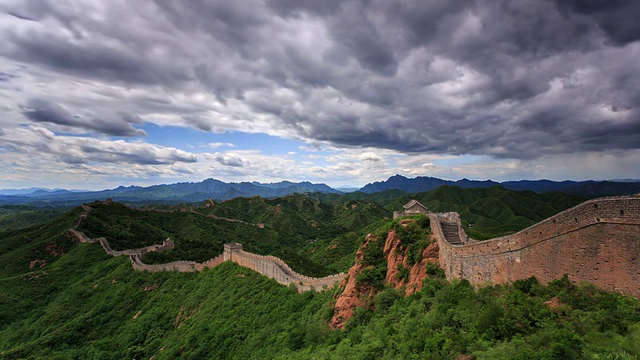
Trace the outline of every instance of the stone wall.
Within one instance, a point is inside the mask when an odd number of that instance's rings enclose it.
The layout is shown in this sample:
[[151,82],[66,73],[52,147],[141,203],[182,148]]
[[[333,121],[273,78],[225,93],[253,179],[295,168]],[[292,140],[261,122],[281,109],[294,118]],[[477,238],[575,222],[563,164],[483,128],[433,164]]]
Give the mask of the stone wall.
[[[567,274],[572,282],[589,281],[606,290],[628,293],[640,298],[640,195],[594,199],[562,212],[515,234],[476,243],[472,240],[467,240],[466,245],[453,245],[447,242],[440,227],[440,219],[446,215],[430,214],[432,229],[440,244],[440,262],[448,278],[464,278],[476,284],[487,282],[492,283],[502,283],[534,276],[543,284]],[[460,237],[469,239],[459,226]]]
[[[312,278],[296,273],[282,260],[276,257],[257,255],[243,251],[243,246],[238,243],[225,244],[223,254],[201,263],[193,261],[179,261],[162,264],[145,264],[141,259],[147,252],[162,252],[167,249],[174,249],[174,242],[170,239],[164,240],[162,244],[154,245],[136,249],[119,250],[113,250],[106,238],[102,237],[94,239],[89,238],[83,233],[77,229],[82,221],[88,216],[92,208],[83,204],[83,211],[74,227],[66,231],[70,237],[77,239],[79,243],[94,243],[99,242],[105,252],[113,256],[129,255],[132,268],[138,271],[147,271],[151,272],[168,271],[190,272],[199,271],[217,266],[226,261],[232,261],[241,266],[249,268],[273,279],[284,285],[294,284],[300,292],[308,290],[321,290],[326,287],[330,287],[342,280],[345,274],[341,273],[321,278]],[[264,224],[252,224],[238,220],[207,216],[228,221],[239,222],[263,228]]]
[[179,261],[168,263],[151,265],[143,263],[140,255],[130,255],[131,264],[134,270],[141,271],[157,272],[162,271],[169,271],[188,272],[201,271],[205,269],[214,267],[220,264],[224,261],[223,254],[202,263],[198,263],[194,261]]
[[281,284],[286,285],[294,284],[299,291],[304,291],[313,289],[320,290],[325,287],[331,287],[336,283],[342,280],[345,275],[344,273],[337,274],[321,278],[313,278],[299,274],[294,271],[282,260],[276,257],[259,255],[244,251],[241,244],[233,243],[235,244],[225,244],[224,259],[230,261],[234,262],[241,266],[249,268],[275,280]]
[[[336,283],[342,280],[345,274],[341,273],[321,278],[313,278],[299,274],[294,271],[282,260],[273,256],[266,256],[245,252],[241,244],[235,243],[225,244],[225,250],[222,254],[203,263],[199,263],[192,261],[180,261],[164,264],[152,265],[143,263],[142,258],[142,254],[129,254],[132,266],[135,270],[155,272],[162,271],[175,271],[184,272],[201,271],[205,268],[211,268],[221,264],[223,261],[231,261],[241,266],[246,267],[275,280],[281,284],[286,285],[294,284],[299,291],[316,290],[321,290],[326,287],[331,287]],[[119,255],[124,254],[120,251]]]
[[[147,248],[118,251],[111,250],[107,240],[101,237],[100,242],[106,252],[112,256],[129,255],[132,268],[138,271],[147,271],[151,272],[168,271],[188,272],[199,271],[217,266],[226,261],[231,261],[241,266],[246,267],[266,276],[274,279],[281,284],[288,286],[293,283],[300,292],[310,290],[320,290],[331,287],[342,280],[345,274],[341,273],[321,278],[313,278],[296,273],[282,260],[276,257],[259,255],[243,251],[242,245],[237,243],[225,244],[223,253],[216,257],[202,263],[191,261],[179,261],[161,264],[146,264],[141,260]],[[149,247],[161,247],[165,245],[153,245]]]

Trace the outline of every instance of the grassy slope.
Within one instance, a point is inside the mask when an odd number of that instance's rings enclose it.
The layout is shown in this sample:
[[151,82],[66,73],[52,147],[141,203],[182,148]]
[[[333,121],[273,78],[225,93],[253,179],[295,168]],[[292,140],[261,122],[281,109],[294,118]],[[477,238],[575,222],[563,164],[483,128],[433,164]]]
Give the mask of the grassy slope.
[[[0,279],[3,291],[0,295],[0,357],[8,359],[56,359],[79,358],[108,359],[136,358],[173,359],[233,358],[238,359],[263,358],[455,358],[459,353],[475,354],[482,358],[579,358],[589,355],[633,357],[640,355],[640,303],[635,299],[601,292],[589,287],[575,287],[561,280],[545,288],[527,281],[518,282],[515,287],[505,286],[482,288],[476,291],[466,282],[448,283],[438,277],[428,280],[422,292],[404,299],[391,289],[384,290],[376,301],[376,311],[360,310],[343,331],[331,331],[324,322],[332,315],[329,306],[332,292],[300,294],[254,272],[230,263],[199,273],[141,273],[131,270],[126,257],[113,258],[105,255],[97,244],[75,246],[69,253],[44,268],[25,275]],[[550,310],[543,302],[556,296],[563,303],[557,311]]]
[[[482,288],[476,292],[466,281],[449,284],[440,279],[429,280],[421,293],[403,299],[390,289],[385,290],[376,301],[376,311],[359,311],[344,331],[329,331],[324,322],[332,315],[329,306],[332,292],[298,294],[256,273],[229,263],[201,273],[140,273],[132,270],[126,257],[113,258],[105,254],[97,244],[76,245],[60,233],[75,223],[81,209],[76,209],[56,221],[24,230],[0,233],[0,358],[94,358],[98,359],[153,358],[324,358],[455,358],[459,353],[476,354],[481,358],[577,358],[589,355],[629,358],[640,355],[640,303],[635,299],[601,292],[589,287],[576,287],[561,281],[545,288],[525,281],[512,286]],[[118,209],[109,215],[119,219],[112,226],[123,231],[146,234],[158,231],[159,241],[173,225],[173,230],[196,223],[194,214],[150,215],[138,224],[129,209]],[[319,207],[313,218],[294,208],[304,222],[315,218],[320,224],[325,213],[345,214],[374,211],[359,203],[332,204],[330,212]],[[557,296],[564,305],[552,312],[543,302]],[[67,255],[55,257],[45,249],[53,243]],[[46,260],[46,266],[29,268],[31,260]],[[309,244],[321,255],[320,241]],[[488,216],[502,218],[502,212],[491,211]],[[99,221],[94,226],[110,226]]]
[[509,234],[523,229],[555,214],[565,209],[578,204],[585,199],[561,193],[547,193],[541,194],[529,191],[510,191],[498,186],[485,189],[465,189],[449,186],[443,186],[432,191],[399,197],[384,206],[388,209],[401,209],[403,205],[411,199],[416,199],[433,211],[440,212],[456,211],[460,214],[467,233],[473,238],[482,240]]
[[[157,353],[156,358],[219,358],[227,354],[234,354],[238,357],[247,358],[242,355],[274,352],[273,347],[281,348],[286,339],[281,338],[289,329],[314,327],[319,335],[326,330],[319,316],[328,309],[328,294],[299,294],[247,269],[228,263],[201,273],[160,273],[156,274],[133,272],[126,257],[108,258],[96,244],[77,247],[43,272],[26,276],[0,280],[3,287],[2,304],[3,313],[0,322],[0,349],[6,358],[94,358],[98,359],[147,358]],[[16,295],[37,301],[9,314],[7,304],[15,300]]]
[[300,261],[310,261],[326,269],[325,274],[346,271],[352,264],[353,258],[361,239],[391,216],[391,212],[371,201],[360,201],[338,196],[314,194],[315,195],[295,195],[274,199],[250,198],[239,198],[219,203],[212,207],[198,209],[203,212],[257,223],[264,223],[266,229],[274,231],[278,242],[281,246],[279,250],[262,248],[261,251],[269,251],[276,256],[287,255],[291,260],[297,256]]
[[0,231],[14,230],[40,224],[52,220],[68,211],[71,208],[44,208],[22,205],[0,205]]

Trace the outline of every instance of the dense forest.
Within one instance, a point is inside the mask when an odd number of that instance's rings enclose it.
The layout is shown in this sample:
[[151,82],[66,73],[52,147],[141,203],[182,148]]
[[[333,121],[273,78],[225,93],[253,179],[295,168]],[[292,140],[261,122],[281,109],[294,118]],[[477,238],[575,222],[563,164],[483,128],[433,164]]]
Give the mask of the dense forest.
[[[380,282],[373,308],[359,308],[343,330],[332,330],[328,324],[333,314],[332,304],[341,290],[337,287],[324,292],[299,292],[230,262],[198,273],[161,272],[156,274],[133,271],[127,257],[111,257],[97,244],[77,244],[64,232],[75,225],[83,209],[76,208],[51,221],[18,230],[0,232],[0,356],[9,359],[107,359],[140,358],[169,359],[268,358],[353,358],[357,359],[400,358],[453,359],[463,354],[480,359],[633,359],[640,356],[640,301],[634,298],[602,291],[589,284],[571,284],[565,277],[543,286],[533,278],[507,285],[474,287],[465,280],[448,282],[438,268],[432,269],[421,290],[409,296]],[[156,207],[171,212],[141,211],[118,204],[90,203],[93,211],[78,227],[90,237],[106,236],[116,249],[150,245],[169,237],[175,240],[176,249],[144,260],[158,262],[186,258],[201,260],[220,253],[222,244],[231,241],[241,242],[252,252],[276,255],[286,260],[296,271],[315,276],[348,269],[353,263],[355,253],[368,233],[383,234],[392,228],[402,233],[408,244],[423,245],[428,232],[424,223],[405,230],[389,217],[409,199],[381,194],[295,195],[276,199],[242,198],[216,203]],[[458,211],[475,232],[488,236],[516,231],[581,201],[563,194],[539,194],[501,189],[459,189],[451,187],[418,194],[414,197],[436,211]],[[207,214],[264,224],[264,228],[212,218]]]

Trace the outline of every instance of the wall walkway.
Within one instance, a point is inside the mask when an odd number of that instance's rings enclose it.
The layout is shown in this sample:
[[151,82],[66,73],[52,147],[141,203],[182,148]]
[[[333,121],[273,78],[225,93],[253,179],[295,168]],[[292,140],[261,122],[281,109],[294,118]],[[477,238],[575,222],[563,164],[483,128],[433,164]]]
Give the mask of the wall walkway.
[[567,274],[572,282],[588,281],[606,290],[627,293],[640,298],[640,195],[630,196],[601,198],[590,200],[553,216],[515,234],[480,242],[470,239],[463,230],[458,213],[430,214],[431,226],[440,246],[440,263],[448,278],[464,278],[475,284],[486,283],[503,283],[534,276],[543,284]]
[[[320,290],[331,287],[342,280],[346,274],[342,273],[320,278],[313,278],[296,273],[282,260],[273,256],[266,256],[245,252],[242,245],[237,243],[225,244],[223,254],[201,263],[193,261],[179,261],[162,264],[145,264],[142,260],[145,253],[152,252],[161,252],[174,247],[173,241],[169,239],[165,240],[162,245],[152,245],[142,248],[117,251],[112,249],[106,238],[102,237],[94,239],[89,238],[83,233],[77,229],[84,218],[88,216],[92,209],[88,206],[83,205],[84,210],[75,226],[67,231],[81,243],[99,243],[107,254],[114,256],[126,255],[130,257],[130,261],[133,269],[139,271],[148,271],[152,272],[167,271],[190,272],[199,271],[217,266],[226,261],[231,261],[260,273],[275,280],[281,284],[288,286],[292,284],[297,288],[299,292],[311,290]],[[218,219],[220,220],[229,221],[234,219]],[[248,224],[258,226],[260,224]]]

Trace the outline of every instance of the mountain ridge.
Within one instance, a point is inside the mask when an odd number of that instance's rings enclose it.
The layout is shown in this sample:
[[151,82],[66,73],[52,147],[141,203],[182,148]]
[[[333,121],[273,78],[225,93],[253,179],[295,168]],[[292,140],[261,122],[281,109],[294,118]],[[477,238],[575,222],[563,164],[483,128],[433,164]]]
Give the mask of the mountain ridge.
[[410,178],[397,174],[386,180],[367,184],[358,191],[365,193],[374,193],[394,189],[401,190],[411,194],[433,190],[444,185],[457,186],[463,188],[489,188],[495,186],[501,186],[509,190],[527,190],[541,193],[555,191],[564,192],[573,195],[588,197],[592,198],[606,196],[629,195],[640,192],[640,182],[630,182],[596,181],[592,180],[584,181],[555,181],[543,179],[539,180],[523,180],[499,182],[491,180],[471,180],[464,178],[456,181],[446,180],[427,176]]
[[[201,182],[182,182],[171,184],[159,184],[146,187],[136,186],[120,186],[116,188],[97,191],[74,192],[58,188],[54,191],[48,191],[44,189],[36,189],[30,193],[19,192],[7,195],[0,194],[0,204],[55,203],[64,203],[77,204],[88,201],[110,198],[116,201],[133,202],[165,202],[172,203],[204,201],[210,198],[216,200],[227,200],[237,197],[249,197],[258,196],[268,198],[279,197],[295,193],[304,193],[313,192],[343,194],[338,190],[334,189],[325,184],[316,184],[306,181],[297,183],[286,181],[274,183],[245,182],[235,183],[228,183],[209,177]],[[11,193],[10,189],[1,191]]]

